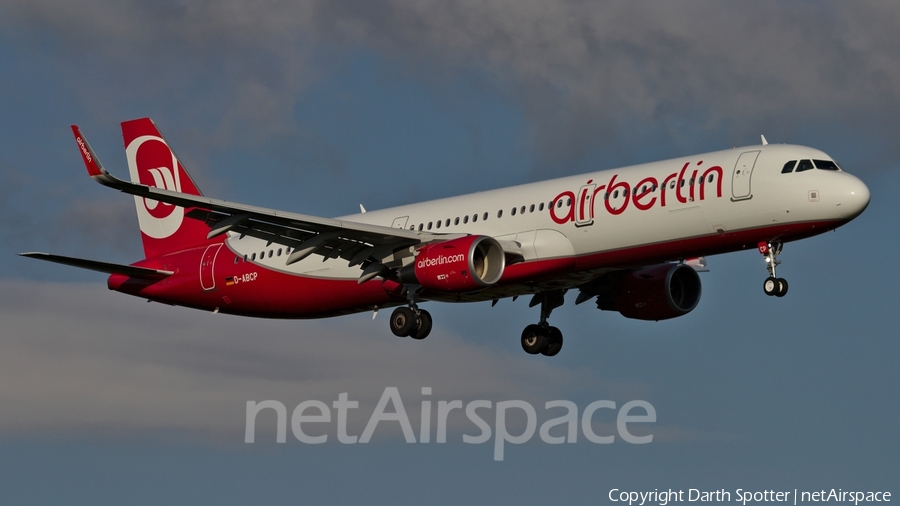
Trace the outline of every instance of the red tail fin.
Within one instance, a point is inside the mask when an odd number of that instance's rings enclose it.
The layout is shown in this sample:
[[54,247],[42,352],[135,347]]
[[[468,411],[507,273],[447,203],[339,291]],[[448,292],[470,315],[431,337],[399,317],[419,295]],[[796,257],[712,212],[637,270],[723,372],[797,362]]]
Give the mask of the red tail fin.
[[[148,117],[124,122],[121,124],[129,170],[132,182],[193,195],[201,195],[199,190],[156,127]],[[188,209],[139,197],[135,197],[137,211],[146,258],[150,258],[200,245],[207,242],[208,227],[202,222],[184,217]]]

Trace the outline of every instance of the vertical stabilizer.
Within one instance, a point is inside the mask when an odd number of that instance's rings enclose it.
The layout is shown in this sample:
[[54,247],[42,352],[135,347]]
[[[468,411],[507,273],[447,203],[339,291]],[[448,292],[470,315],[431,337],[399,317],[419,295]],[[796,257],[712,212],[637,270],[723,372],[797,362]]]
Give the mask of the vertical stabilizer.
[[[193,195],[202,195],[199,190],[150,118],[142,118],[121,123],[128,166],[132,182]],[[208,228],[203,222],[185,217],[190,208],[184,208],[136,196],[135,201],[146,258],[154,257],[207,243]]]

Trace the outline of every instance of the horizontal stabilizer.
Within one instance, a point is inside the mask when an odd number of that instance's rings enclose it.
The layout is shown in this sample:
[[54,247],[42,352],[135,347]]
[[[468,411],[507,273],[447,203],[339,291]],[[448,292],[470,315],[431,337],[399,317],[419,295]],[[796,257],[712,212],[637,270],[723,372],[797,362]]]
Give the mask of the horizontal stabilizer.
[[133,278],[152,279],[162,279],[175,273],[170,271],[96,261],[63,256],[39,252],[28,252],[26,253],[20,253],[21,256],[38,259],[110,274],[122,274]]

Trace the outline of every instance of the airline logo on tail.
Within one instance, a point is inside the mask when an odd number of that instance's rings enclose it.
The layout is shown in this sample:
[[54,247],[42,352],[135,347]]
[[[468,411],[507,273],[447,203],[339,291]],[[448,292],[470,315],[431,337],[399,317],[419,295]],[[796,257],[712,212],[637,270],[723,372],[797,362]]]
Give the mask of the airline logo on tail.
[[[166,190],[181,192],[181,174],[184,172],[179,162],[165,140],[160,137],[151,135],[144,135],[134,139],[126,147],[126,155],[132,181]],[[138,201],[137,210],[141,231],[154,239],[163,239],[171,236],[179,229],[184,219],[184,208],[136,196]]]

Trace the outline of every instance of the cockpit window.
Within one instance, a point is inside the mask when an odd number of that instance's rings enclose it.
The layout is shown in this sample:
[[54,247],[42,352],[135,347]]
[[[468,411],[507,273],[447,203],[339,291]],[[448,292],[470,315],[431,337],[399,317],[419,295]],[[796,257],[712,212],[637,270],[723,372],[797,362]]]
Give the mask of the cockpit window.
[[793,170],[797,162],[796,160],[792,160],[792,161],[787,162],[784,166],[781,172],[784,174],[785,173],[791,173]]
[[800,160],[796,169],[796,172],[802,172],[808,170],[814,169],[813,163],[809,160]]
[[836,163],[830,160],[813,160],[814,163],[817,169],[839,171],[840,169]]

